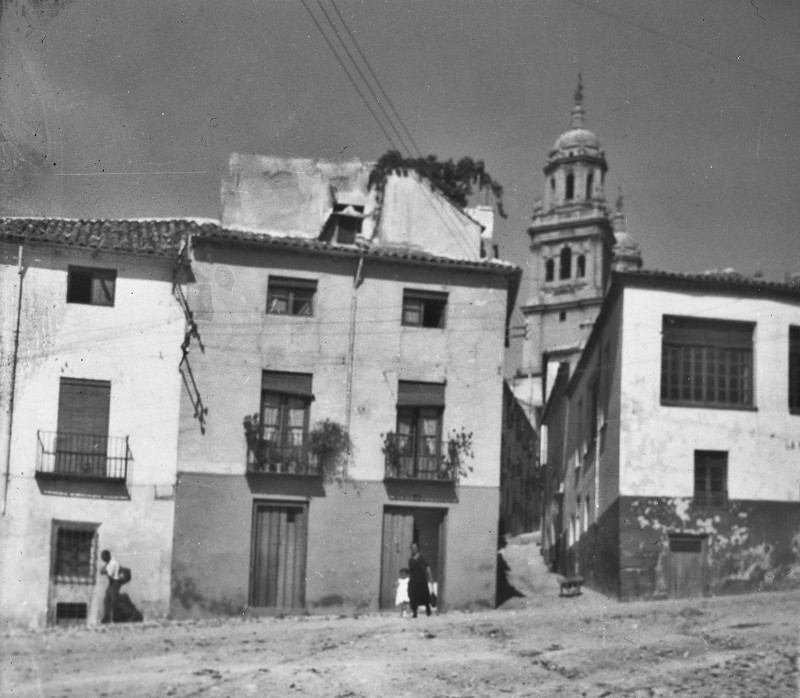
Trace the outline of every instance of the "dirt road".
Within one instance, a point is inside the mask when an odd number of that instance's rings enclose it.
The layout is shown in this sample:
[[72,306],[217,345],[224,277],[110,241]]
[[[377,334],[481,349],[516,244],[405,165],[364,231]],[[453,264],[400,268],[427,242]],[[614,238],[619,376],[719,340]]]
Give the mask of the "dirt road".
[[0,638],[0,692],[4,696],[228,696],[421,697],[574,696],[798,697],[798,591],[680,601],[616,603],[590,591],[573,598],[558,598],[555,580],[539,568],[534,545],[507,547],[512,585],[522,593],[494,611],[456,612],[416,620],[378,614],[355,617],[296,617],[172,623],[33,631],[6,630]]

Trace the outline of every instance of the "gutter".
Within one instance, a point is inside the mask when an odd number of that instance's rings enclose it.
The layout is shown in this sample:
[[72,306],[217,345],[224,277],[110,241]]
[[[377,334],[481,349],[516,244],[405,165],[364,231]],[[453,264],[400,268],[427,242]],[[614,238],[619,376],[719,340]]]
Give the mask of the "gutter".
[[16,379],[18,360],[20,327],[21,323],[21,309],[23,293],[23,282],[25,270],[22,264],[23,245],[19,244],[17,270],[19,278],[14,339],[14,347],[12,356],[11,377],[8,412],[7,438],[3,482],[2,507],[0,515],[5,516],[7,511],[8,490],[10,485],[11,451],[13,428],[14,406]]

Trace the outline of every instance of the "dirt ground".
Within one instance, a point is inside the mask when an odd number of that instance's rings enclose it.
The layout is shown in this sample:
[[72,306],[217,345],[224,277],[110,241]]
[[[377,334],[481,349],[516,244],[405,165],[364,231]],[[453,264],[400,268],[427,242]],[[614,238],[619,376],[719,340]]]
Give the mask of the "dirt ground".
[[320,696],[332,698],[391,697],[454,698],[512,696],[647,696],[780,698],[800,696],[798,666],[800,591],[675,601],[618,603],[586,589],[579,597],[559,598],[555,576],[544,571],[537,545],[522,537],[505,548],[511,597],[498,610],[450,613],[415,619],[383,614],[341,617],[321,616],[232,619],[221,621],[145,623],[87,628],[56,628],[44,630],[5,630],[0,637],[0,695],[17,697],[163,696]]

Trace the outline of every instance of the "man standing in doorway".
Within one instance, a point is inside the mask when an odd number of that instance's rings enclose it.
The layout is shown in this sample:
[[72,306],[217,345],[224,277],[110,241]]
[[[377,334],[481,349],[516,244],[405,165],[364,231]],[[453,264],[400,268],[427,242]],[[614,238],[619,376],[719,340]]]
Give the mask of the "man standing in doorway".
[[108,586],[105,593],[102,623],[115,622],[114,612],[118,601],[121,584],[120,571],[120,565],[112,556],[109,550],[102,550],[100,557],[104,564],[100,572],[108,577]]

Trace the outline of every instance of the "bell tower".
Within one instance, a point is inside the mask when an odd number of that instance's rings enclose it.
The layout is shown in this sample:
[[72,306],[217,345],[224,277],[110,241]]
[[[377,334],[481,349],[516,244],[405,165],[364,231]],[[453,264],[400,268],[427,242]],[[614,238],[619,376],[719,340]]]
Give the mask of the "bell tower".
[[612,222],[605,196],[606,158],[598,138],[586,126],[582,79],[579,75],[568,129],[559,136],[549,153],[544,169],[545,183],[543,196],[535,204],[532,223],[528,229],[531,253],[528,264],[528,296],[521,308],[527,326],[521,371],[534,385],[529,385],[530,397],[518,396],[523,399],[541,404],[541,380],[544,370],[543,355],[547,355],[548,361],[576,363],[602,302],[609,276],[615,239]]

